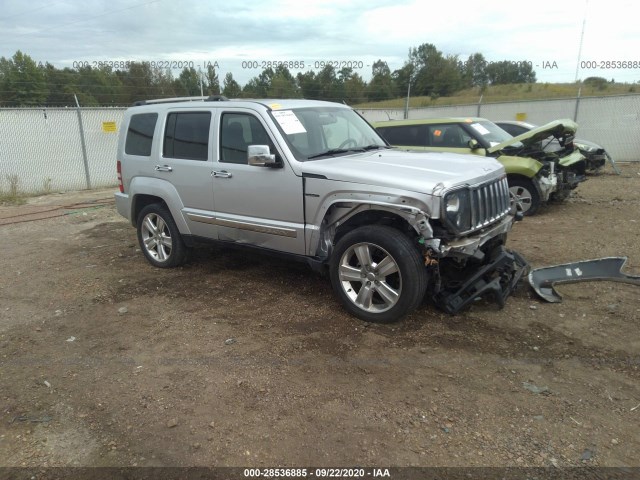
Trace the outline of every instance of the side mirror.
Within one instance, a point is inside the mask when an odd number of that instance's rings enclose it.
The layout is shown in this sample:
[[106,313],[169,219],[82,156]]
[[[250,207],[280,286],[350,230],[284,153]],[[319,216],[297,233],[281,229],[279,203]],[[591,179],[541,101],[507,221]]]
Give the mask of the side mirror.
[[271,167],[278,165],[275,155],[270,153],[269,145],[248,145],[248,164],[252,166]]
[[480,148],[480,145],[476,139],[470,139],[467,144],[470,149],[473,150]]

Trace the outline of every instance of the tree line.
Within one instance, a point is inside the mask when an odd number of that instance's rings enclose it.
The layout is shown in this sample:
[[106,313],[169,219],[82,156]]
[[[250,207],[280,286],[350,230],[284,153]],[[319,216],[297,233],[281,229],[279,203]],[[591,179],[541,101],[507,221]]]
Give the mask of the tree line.
[[310,70],[293,75],[285,65],[265,69],[242,86],[234,79],[232,72],[227,72],[221,80],[215,67],[210,65],[203,72],[186,67],[175,77],[172,70],[155,67],[147,62],[133,62],[123,69],[115,69],[109,66],[66,68],[60,69],[49,63],[37,63],[28,55],[18,50],[11,58],[0,57],[0,106],[71,106],[76,104],[76,97],[80,106],[107,106],[129,105],[137,100],[171,97],[221,94],[231,98],[302,98],[327,100],[355,104],[404,97],[410,90],[411,96],[429,96],[433,98],[452,95],[466,88],[500,84],[535,83],[536,77],[530,61],[517,62],[506,60],[489,63],[481,53],[474,53],[464,61],[457,55],[446,55],[430,43],[409,49],[409,55],[402,68],[391,71],[386,61],[380,60],[373,63],[369,82],[351,68],[335,69],[330,63],[318,71]]

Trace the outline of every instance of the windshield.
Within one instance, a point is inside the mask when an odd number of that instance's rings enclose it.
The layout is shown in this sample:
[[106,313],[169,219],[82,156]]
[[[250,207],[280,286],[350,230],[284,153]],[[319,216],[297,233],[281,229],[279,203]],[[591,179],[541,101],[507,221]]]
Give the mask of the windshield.
[[[489,121],[476,121],[465,124],[467,129],[470,130],[474,138],[478,139],[484,148],[489,148],[509,140],[514,137],[495,124]],[[518,148],[523,146],[520,142],[516,142],[511,146]]]
[[386,143],[366,121],[351,109],[337,107],[314,107],[290,110],[274,110],[271,114],[281,130],[291,150],[298,161],[305,161],[387,147]]

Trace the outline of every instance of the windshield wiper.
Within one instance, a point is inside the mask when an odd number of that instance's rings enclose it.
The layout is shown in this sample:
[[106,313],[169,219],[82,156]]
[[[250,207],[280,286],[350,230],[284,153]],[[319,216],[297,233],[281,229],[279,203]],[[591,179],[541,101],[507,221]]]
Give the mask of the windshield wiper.
[[365,151],[381,149],[389,149],[393,147],[390,147],[392,146],[372,144],[361,148]]
[[360,152],[365,151],[361,148],[353,149],[344,149],[334,148],[336,149],[331,149],[324,152],[307,157],[308,161],[309,160],[325,156],[332,156],[336,154],[346,153],[354,151],[358,151]]
[[363,152],[371,150],[376,150],[382,148],[387,149],[392,148],[391,146],[371,144],[367,146],[347,149],[343,149],[337,148],[328,150],[324,152],[307,157],[308,161],[309,160],[325,156],[332,156],[336,154],[346,153],[353,152]]

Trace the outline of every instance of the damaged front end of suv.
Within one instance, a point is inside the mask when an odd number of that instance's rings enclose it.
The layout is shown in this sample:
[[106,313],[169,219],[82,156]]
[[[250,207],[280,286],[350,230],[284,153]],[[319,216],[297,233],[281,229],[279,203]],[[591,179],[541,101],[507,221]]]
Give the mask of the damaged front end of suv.
[[[489,297],[501,308],[520,280],[530,270],[527,261],[516,252],[506,248],[507,233],[513,222],[523,218],[510,196],[507,178],[497,181],[446,193],[443,198],[443,211],[439,221],[434,221],[434,234],[439,240],[425,241],[425,265],[430,269],[432,280],[430,295],[435,304],[447,313],[454,314],[464,309],[480,297]],[[461,214],[457,206],[466,201],[469,211]],[[500,222],[492,223],[501,218]]]
[[[329,161],[306,164],[305,198],[311,211],[326,211],[322,222],[309,236],[309,250],[317,259],[339,259],[340,264],[333,268],[337,290],[342,292],[356,304],[370,298],[374,299],[369,309],[385,308],[393,303],[391,292],[404,289],[405,282],[424,284],[423,294],[439,308],[450,314],[458,313],[480,297],[491,300],[501,308],[527,270],[529,265],[520,255],[507,248],[507,236],[515,220],[523,218],[511,198],[507,178],[499,164],[489,159],[478,160],[465,155],[428,154],[395,150],[359,154],[358,164],[367,165],[367,171],[343,157],[340,162]],[[362,228],[384,228],[387,237],[394,237],[399,242],[406,238],[419,254],[420,270],[402,280],[378,277],[387,273],[385,253],[376,258],[374,253],[388,248],[380,242],[375,245],[358,238],[353,261],[345,261],[341,244],[354,232]],[[455,181],[452,175],[454,165],[466,169],[466,181]],[[338,185],[342,191],[336,202],[334,193],[323,201],[323,188],[332,193]],[[386,317],[379,314],[366,318],[374,322]],[[373,185],[385,178],[385,187]],[[427,178],[440,179],[428,186]],[[416,192],[424,188],[424,195]]]

